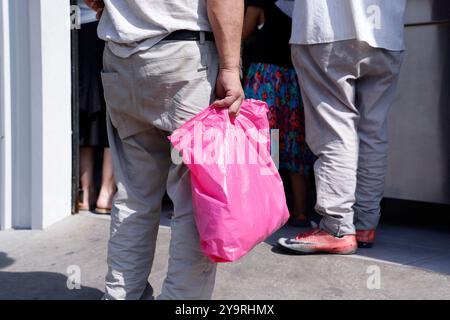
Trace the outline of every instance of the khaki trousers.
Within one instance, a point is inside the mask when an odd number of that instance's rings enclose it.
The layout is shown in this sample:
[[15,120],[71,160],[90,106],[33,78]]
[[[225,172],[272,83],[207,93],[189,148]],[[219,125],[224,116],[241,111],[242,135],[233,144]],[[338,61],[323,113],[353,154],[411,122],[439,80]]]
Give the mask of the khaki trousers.
[[318,157],[315,167],[317,194],[316,211],[322,215],[321,228],[335,235],[355,234],[355,229],[362,230],[376,229],[380,215],[380,202],[383,196],[388,152],[387,117],[394,98],[404,52],[395,52],[371,47],[363,41],[350,40],[325,44],[311,45],[292,45],[293,61],[298,74],[305,106],[306,138],[311,149]]
[[153,299],[153,289],[147,282],[153,262],[159,225],[162,199],[166,189],[174,204],[174,213],[171,225],[172,231],[168,271],[159,299],[211,299],[217,267],[200,252],[199,237],[194,219],[191,197],[190,175],[185,165],[172,164],[170,143],[167,138],[170,133],[209,105],[214,100],[214,88],[218,71],[218,60],[215,46],[213,42],[174,41],[163,41],[146,51],[137,53],[126,59],[117,57],[106,47],[104,55],[104,71],[102,75],[108,114],[108,131],[118,191],[114,201],[108,250],[105,299]]

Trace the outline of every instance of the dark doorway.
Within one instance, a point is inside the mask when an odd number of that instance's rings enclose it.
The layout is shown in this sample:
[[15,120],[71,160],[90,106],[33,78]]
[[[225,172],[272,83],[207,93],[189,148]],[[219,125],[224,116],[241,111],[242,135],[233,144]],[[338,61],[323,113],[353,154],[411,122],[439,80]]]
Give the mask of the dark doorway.
[[[76,28],[72,28],[71,33],[71,62],[72,84],[72,198],[72,214],[78,213],[79,182],[79,99],[78,76],[78,33]],[[70,0],[71,6],[77,6],[77,0]],[[71,13],[74,14],[73,9]]]

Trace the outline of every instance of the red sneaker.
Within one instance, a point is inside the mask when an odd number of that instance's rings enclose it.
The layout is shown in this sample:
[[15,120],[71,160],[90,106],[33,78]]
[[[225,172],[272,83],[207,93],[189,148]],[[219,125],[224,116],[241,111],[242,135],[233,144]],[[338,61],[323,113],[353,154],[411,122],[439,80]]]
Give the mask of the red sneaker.
[[356,252],[357,248],[357,244],[355,235],[347,235],[340,237],[336,237],[320,229],[313,229],[307,232],[299,234],[296,238],[292,239],[282,238],[278,240],[279,245],[286,249],[299,253],[307,254],[316,253],[345,254],[352,254]]
[[376,230],[357,230],[356,233],[356,239],[359,247],[364,248],[371,248],[375,241]]

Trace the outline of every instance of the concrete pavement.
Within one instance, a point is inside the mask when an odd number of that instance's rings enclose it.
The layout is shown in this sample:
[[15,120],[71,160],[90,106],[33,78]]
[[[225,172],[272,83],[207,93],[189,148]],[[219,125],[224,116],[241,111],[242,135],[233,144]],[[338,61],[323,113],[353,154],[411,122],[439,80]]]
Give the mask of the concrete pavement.
[[[450,230],[436,230],[385,224],[380,229],[377,245],[372,249],[360,249],[356,256],[334,256],[324,255],[302,256],[281,254],[274,245],[278,237],[294,234],[300,230],[286,227],[260,245],[238,263],[219,265],[214,299],[444,299],[450,299]],[[85,213],[70,217],[44,231],[0,231],[0,299],[101,299],[104,277],[106,270],[106,250],[109,228],[109,217]],[[150,280],[158,295],[167,268],[168,246],[170,238],[170,222],[167,212],[162,219],[155,262]],[[68,275],[80,270],[82,289],[69,290],[67,285]]]

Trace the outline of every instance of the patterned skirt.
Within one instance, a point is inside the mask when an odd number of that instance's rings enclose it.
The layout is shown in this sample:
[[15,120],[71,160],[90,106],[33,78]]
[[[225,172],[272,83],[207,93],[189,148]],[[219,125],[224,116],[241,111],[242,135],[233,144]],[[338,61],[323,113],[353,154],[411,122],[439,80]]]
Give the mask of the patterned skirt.
[[295,70],[291,68],[286,68],[270,64],[254,63],[250,65],[247,75],[244,88],[246,97],[265,101],[269,107],[269,112],[268,116],[271,129],[278,129],[280,140],[280,169],[283,169],[308,175],[316,159],[315,155],[311,152],[305,140],[305,122],[303,104]]

